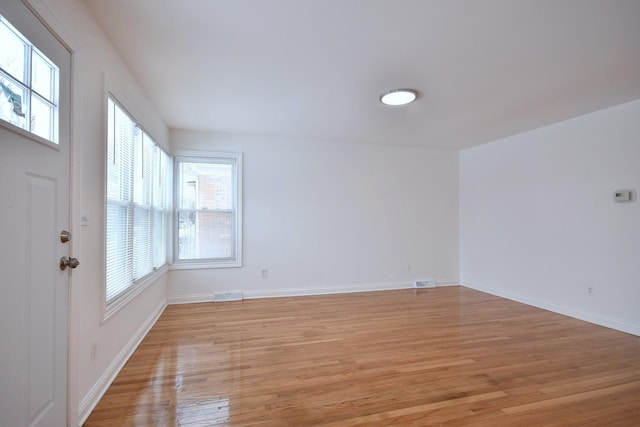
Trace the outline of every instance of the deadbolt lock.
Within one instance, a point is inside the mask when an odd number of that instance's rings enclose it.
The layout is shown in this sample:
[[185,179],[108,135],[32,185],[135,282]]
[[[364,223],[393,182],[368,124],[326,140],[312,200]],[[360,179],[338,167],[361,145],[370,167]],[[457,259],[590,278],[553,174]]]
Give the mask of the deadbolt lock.
[[69,231],[63,230],[60,234],[60,240],[62,243],[66,243],[70,241],[71,239],[71,234]]

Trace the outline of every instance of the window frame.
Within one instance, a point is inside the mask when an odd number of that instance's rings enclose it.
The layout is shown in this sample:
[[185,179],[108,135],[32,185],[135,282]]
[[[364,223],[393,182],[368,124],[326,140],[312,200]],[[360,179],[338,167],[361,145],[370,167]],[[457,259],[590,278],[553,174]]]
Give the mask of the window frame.
[[[171,256],[169,239],[171,235],[172,190],[173,186],[172,171],[172,157],[151,135],[140,122],[135,114],[123,104],[122,99],[107,89],[104,101],[105,112],[104,116],[105,124],[104,138],[105,144],[103,205],[104,209],[104,230],[103,234],[104,266],[102,296],[103,315],[101,319],[103,323],[168,271]],[[107,302],[107,241],[108,237],[107,222],[107,212],[110,205],[122,206],[132,210],[132,216],[136,209],[144,208],[150,210],[149,219],[153,224],[153,213],[159,210],[151,198],[148,206],[139,204],[132,193],[129,201],[113,200],[109,199],[109,160],[108,151],[110,146],[109,139],[109,111],[110,101],[122,110],[142,134],[140,138],[141,150],[144,150],[144,135],[153,141],[153,148],[157,147],[164,154],[166,162],[164,169],[165,176],[160,178],[164,183],[165,190],[164,199],[164,207],[159,211],[163,212],[165,229],[164,263],[156,267],[153,266],[154,262],[153,247],[151,251],[151,271],[136,279],[122,291]],[[132,168],[134,176],[139,165],[135,164],[137,158],[134,154]],[[153,245],[153,226],[151,226],[150,237],[150,244]],[[132,260],[132,270],[135,271],[134,261]],[[129,191],[133,193],[133,186]]]
[[[17,76],[0,67],[0,72],[10,83],[25,91],[26,99],[22,101],[26,107],[24,128],[7,120],[0,118],[0,126],[26,137],[34,141],[57,149],[59,145],[60,131],[59,132],[60,73],[59,66],[50,59],[33,43],[15,27],[11,23],[7,18],[0,14],[0,25],[3,25],[19,39],[25,46],[23,69],[23,77]],[[42,136],[34,132],[31,120],[34,98],[51,109],[49,132],[51,139]],[[46,64],[50,67],[51,90],[50,98],[43,94],[34,88],[33,68],[34,56],[38,56]]]
[[[242,267],[243,241],[242,209],[243,191],[242,177],[243,159],[242,153],[238,152],[194,151],[181,150],[174,152],[173,207],[172,211],[173,217],[172,223],[173,231],[173,255],[170,270],[194,269],[235,268]],[[193,162],[215,164],[230,164],[234,165],[233,184],[233,208],[232,212],[235,223],[234,231],[235,245],[234,257],[228,258],[222,258],[178,259],[179,251],[179,212],[185,210],[179,207],[179,194],[180,178],[178,171],[181,162],[188,163]]]

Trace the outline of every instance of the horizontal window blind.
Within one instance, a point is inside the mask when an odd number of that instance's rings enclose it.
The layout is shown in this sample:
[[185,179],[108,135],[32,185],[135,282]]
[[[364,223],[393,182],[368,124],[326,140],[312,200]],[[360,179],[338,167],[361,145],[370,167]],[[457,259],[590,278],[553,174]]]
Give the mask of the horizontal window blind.
[[166,173],[169,161],[168,156],[117,102],[109,97],[108,106],[106,212],[106,297],[107,305],[132,288],[138,281],[166,263],[167,257],[166,243],[167,205],[169,186]]

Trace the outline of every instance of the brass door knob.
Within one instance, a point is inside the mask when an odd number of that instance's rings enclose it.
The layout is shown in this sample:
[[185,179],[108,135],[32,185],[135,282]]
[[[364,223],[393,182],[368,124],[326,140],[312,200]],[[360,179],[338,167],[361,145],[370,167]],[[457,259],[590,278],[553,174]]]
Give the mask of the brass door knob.
[[62,256],[59,263],[60,269],[64,271],[68,266],[72,269],[74,269],[78,267],[80,263],[79,262],[77,258]]

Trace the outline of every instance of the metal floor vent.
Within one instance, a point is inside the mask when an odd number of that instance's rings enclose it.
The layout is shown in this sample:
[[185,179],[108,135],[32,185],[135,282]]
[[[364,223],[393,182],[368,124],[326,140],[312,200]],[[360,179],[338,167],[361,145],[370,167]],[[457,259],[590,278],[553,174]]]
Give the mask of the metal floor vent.
[[436,288],[436,284],[435,280],[424,280],[422,281],[416,281],[415,284],[415,288]]
[[230,291],[228,292],[223,292],[215,293],[214,296],[214,302],[237,301],[239,301],[243,299],[242,291]]

